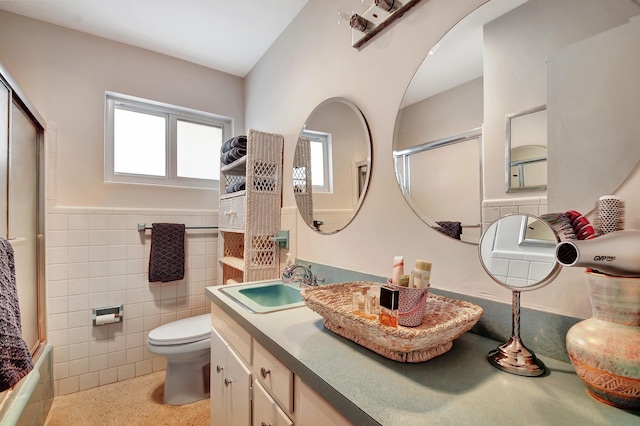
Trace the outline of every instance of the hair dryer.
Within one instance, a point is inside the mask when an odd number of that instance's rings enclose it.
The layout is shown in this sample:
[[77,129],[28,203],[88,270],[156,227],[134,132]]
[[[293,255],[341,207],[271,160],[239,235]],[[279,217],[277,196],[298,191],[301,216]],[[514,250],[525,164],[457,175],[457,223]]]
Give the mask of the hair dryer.
[[574,266],[591,268],[605,274],[628,277],[640,277],[640,230],[631,229],[611,232],[593,239],[565,241],[558,244],[556,248],[556,259],[561,265],[569,267]]

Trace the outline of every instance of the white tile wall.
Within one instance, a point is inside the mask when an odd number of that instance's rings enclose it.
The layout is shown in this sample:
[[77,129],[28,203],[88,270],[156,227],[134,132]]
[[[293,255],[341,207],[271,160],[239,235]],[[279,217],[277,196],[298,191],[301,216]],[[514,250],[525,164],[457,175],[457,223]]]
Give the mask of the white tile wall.
[[503,282],[516,286],[531,285],[548,275],[555,261],[555,256],[531,255],[519,252],[501,251],[495,251],[491,253],[489,269],[495,276]]
[[[49,206],[47,212],[46,238],[47,284],[47,338],[54,348],[54,390],[56,396],[66,394],[155,372],[166,367],[164,359],[153,356],[146,348],[146,339],[149,331],[158,326],[174,320],[206,313],[210,310],[204,293],[205,287],[217,284],[217,232],[213,230],[188,230],[185,244],[186,262],[184,280],[167,283],[149,283],[147,278],[151,236],[151,231],[138,232],[136,224],[159,222],[184,223],[188,226],[217,225],[217,211],[140,210],[63,207]],[[96,307],[124,304],[122,323],[96,327],[92,326],[92,309]]]
[[522,198],[496,199],[490,200],[484,200],[482,204],[482,214],[483,230],[486,230],[493,222],[506,215],[516,213],[531,214],[537,216],[547,213],[547,197],[524,197]]

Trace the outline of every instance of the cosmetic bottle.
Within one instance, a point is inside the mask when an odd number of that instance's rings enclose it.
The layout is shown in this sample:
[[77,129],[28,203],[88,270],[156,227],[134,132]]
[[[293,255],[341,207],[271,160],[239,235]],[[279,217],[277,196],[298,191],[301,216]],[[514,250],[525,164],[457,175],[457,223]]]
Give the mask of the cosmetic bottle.
[[398,285],[398,278],[404,274],[404,257],[402,256],[395,256],[393,262],[393,268],[391,282],[393,284]]
[[398,313],[399,291],[383,285],[380,289],[380,303],[379,324],[396,328],[398,323]]
[[414,288],[428,288],[430,285],[431,262],[426,261],[422,260],[417,260],[411,274],[410,284],[409,287]]
[[404,274],[406,275],[401,275],[398,279],[397,285],[403,287],[409,287],[410,281],[410,275],[408,275]]
[[357,315],[362,316],[366,316],[366,311],[365,309],[367,293],[370,287],[367,286],[359,286],[352,294],[352,312]]
[[365,296],[365,315],[364,315],[367,319],[374,320],[378,319],[378,316],[380,312],[379,298],[380,294],[380,286],[372,286],[367,292]]
[[556,248],[556,259],[561,265],[569,267],[584,267],[591,268],[605,274],[626,277],[640,277],[640,230],[630,229],[611,232],[589,240],[579,240],[565,241],[558,244]]

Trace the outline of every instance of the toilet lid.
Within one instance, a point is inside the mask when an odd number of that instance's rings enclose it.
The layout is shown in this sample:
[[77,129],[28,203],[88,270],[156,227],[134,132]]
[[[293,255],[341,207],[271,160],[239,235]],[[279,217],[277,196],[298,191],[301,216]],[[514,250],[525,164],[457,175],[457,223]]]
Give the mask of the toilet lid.
[[148,338],[149,342],[156,345],[175,345],[191,343],[210,338],[211,332],[211,325],[210,314],[205,314],[194,317],[186,318],[168,323],[156,328],[149,333]]

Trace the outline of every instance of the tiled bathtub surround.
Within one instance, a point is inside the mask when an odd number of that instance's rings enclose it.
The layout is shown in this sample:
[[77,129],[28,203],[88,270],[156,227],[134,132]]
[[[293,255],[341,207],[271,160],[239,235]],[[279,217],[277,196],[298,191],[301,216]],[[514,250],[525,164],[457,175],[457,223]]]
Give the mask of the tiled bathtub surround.
[[[209,312],[209,307],[204,292],[205,287],[217,284],[217,230],[187,230],[185,243],[186,259],[184,280],[166,283],[148,283],[148,263],[152,231],[138,232],[137,223],[170,222],[192,226],[217,225],[217,211],[114,209],[59,207],[49,207],[47,214],[46,252],[47,266],[47,339],[53,346],[53,374],[55,395],[63,395],[165,369],[166,361],[149,353],[146,348],[146,338],[149,331],[160,325],[179,319]],[[123,323],[92,327],[92,308],[124,304]]]

